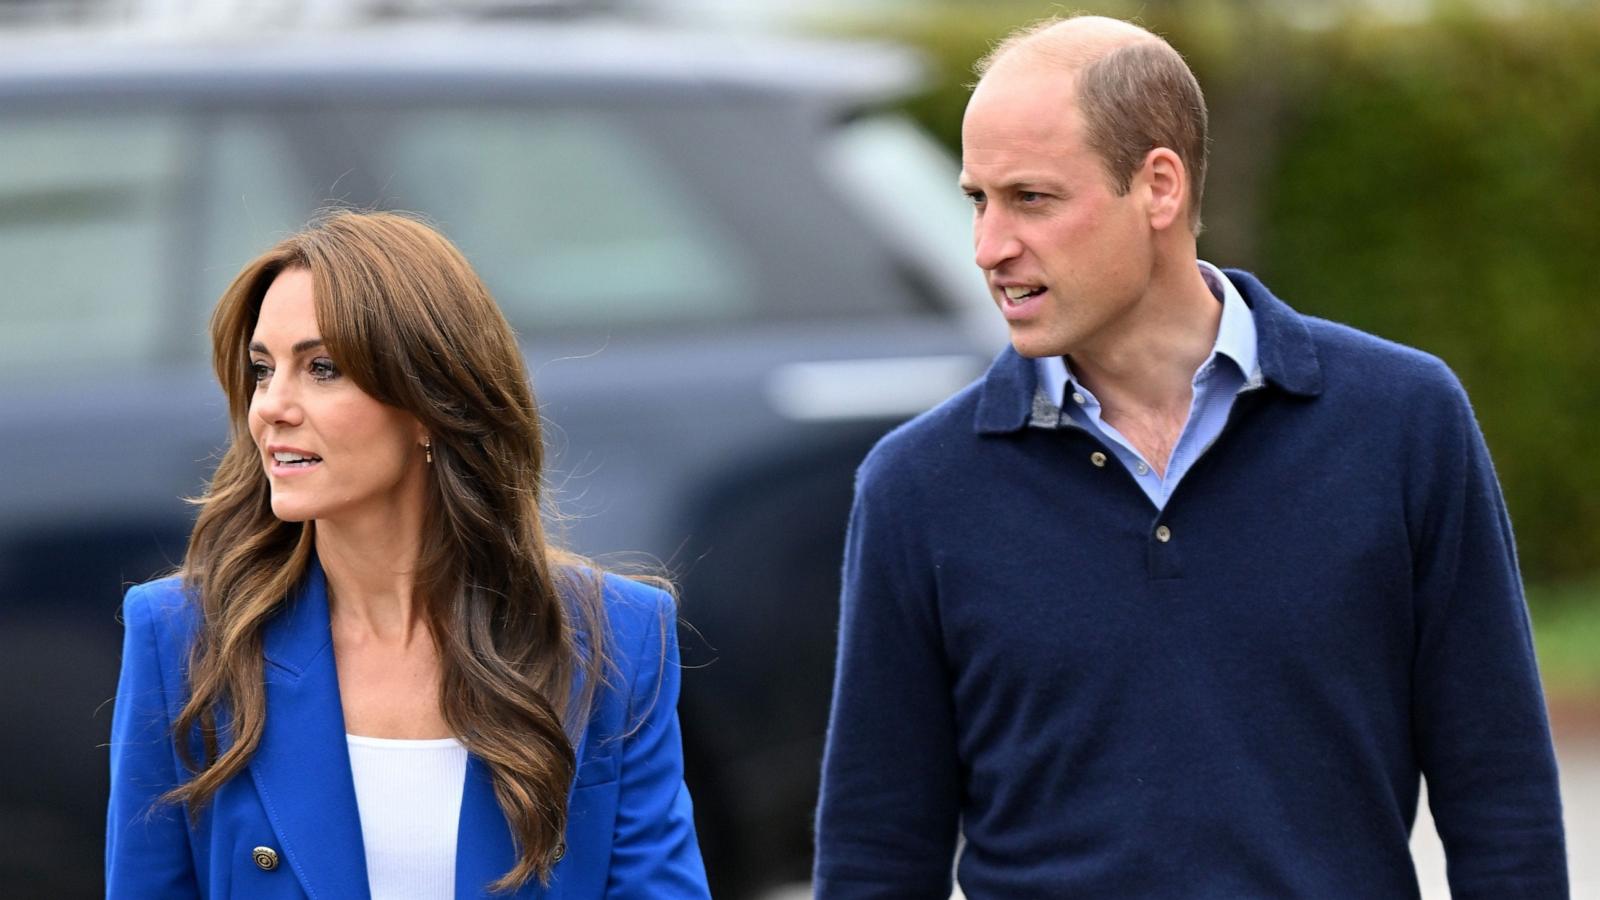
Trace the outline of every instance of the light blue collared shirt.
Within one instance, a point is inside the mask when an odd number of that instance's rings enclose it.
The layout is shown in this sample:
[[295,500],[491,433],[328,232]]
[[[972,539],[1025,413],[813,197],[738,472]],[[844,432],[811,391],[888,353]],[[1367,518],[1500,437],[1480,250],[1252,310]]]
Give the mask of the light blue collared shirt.
[[[1202,276],[1223,307],[1213,351],[1192,377],[1193,394],[1189,414],[1162,476],[1114,427],[1102,420],[1100,401],[1074,377],[1063,356],[1036,359],[1039,391],[1031,424],[1055,427],[1065,419],[1098,437],[1124,465],[1158,510],[1163,508],[1183,476],[1219,436],[1239,392],[1263,383],[1257,356],[1257,334],[1252,313],[1236,288],[1216,266],[1204,261],[1198,261]],[[1039,413],[1043,400],[1060,411],[1053,423]]]

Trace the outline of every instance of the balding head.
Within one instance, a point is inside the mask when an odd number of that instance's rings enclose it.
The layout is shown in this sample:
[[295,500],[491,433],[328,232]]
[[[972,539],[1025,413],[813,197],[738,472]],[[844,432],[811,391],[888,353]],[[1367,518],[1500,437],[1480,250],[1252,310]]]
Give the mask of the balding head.
[[1162,146],[1174,151],[1183,163],[1189,179],[1189,224],[1198,235],[1207,157],[1207,110],[1199,85],[1181,56],[1165,40],[1130,22],[1098,16],[1045,20],[1012,32],[974,66],[981,80],[1013,78],[1052,69],[1076,83],[1076,94],[1088,146],[1099,155],[1119,192],[1126,192],[1149,151]]
[[1053,65],[1067,73],[1074,73],[1116,49],[1133,44],[1147,42],[1164,43],[1159,37],[1132,23],[1107,17],[1085,15],[1065,19],[1053,18],[1034,23],[1010,34],[974,65],[981,78],[1006,59],[1017,65]]

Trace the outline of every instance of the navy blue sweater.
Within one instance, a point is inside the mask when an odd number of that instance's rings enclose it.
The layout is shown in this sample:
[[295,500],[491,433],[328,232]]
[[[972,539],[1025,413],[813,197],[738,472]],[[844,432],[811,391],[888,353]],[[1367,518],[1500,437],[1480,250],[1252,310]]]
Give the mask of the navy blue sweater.
[[1225,428],[1159,513],[1123,467],[1091,459],[1107,449],[1081,428],[1028,428],[1034,365],[1007,349],[981,381],[886,437],[861,466],[847,547],[838,673],[819,813],[817,888],[819,898],[948,898],[958,831],[965,836],[958,877],[969,898],[1403,898],[1419,894],[1407,842],[1425,774],[1456,900],[1568,896],[1557,776],[1508,520],[1482,437],[1460,384],[1438,359],[1289,309],[1247,273],[1229,271],[1256,317],[1264,387],[1241,394]]

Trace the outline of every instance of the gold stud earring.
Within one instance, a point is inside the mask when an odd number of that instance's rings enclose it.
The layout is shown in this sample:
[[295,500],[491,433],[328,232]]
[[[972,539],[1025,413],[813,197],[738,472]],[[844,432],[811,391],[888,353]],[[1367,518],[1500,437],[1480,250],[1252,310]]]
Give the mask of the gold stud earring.
[[425,439],[424,443],[426,463],[431,464],[433,461],[433,457],[431,443],[431,439]]

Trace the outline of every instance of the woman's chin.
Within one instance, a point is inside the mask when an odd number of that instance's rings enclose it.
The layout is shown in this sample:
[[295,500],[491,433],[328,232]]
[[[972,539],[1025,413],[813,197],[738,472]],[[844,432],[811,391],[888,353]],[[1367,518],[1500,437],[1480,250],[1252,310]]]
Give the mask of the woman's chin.
[[271,504],[273,515],[281,521],[294,523],[310,521],[316,517],[316,512],[307,505],[284,498],[273,497]]

